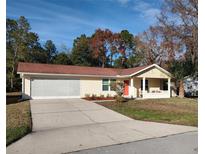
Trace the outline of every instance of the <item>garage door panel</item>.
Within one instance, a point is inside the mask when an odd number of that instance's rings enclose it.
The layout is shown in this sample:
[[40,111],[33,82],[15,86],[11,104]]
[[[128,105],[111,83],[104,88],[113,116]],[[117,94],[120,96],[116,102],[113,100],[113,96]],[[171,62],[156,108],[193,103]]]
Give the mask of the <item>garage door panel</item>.
[[31,83],[31,96],[34,97],[58,97],[75,96],[80,96],[80,84],[79,80],[73,79],[33,79]]

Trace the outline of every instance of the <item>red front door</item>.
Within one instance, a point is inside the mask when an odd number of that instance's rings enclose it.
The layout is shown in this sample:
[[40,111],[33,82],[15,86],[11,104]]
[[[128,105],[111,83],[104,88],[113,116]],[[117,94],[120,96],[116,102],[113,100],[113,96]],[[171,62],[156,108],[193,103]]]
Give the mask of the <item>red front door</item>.
[[129,95],[129,80],[125,80],[124,83],[124,94],[125,96]]

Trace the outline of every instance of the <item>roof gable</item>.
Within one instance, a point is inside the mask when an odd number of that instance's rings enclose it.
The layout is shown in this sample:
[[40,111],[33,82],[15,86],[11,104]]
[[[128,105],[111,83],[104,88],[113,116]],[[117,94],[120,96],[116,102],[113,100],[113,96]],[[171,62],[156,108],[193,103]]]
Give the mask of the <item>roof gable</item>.
[[151,78],[152,77],[158,78],[159,77],[163,78],[163,77],[167,78],[168,77],[172,77],[172,74],[166,70],[159,66],[155,64],[153,64],[146,67],[147,68],[142,69],[139,71],[132,74],[130,75],[132,76],[136,76],[134,75],[141,77],[146,77],[144,76],[149,77]]
[[154,78],[169,78],[170,76],[161,70],[156,67],[152,67],[148,69],[147,69],[143,71],[142,71],[135,76],[141,77]]

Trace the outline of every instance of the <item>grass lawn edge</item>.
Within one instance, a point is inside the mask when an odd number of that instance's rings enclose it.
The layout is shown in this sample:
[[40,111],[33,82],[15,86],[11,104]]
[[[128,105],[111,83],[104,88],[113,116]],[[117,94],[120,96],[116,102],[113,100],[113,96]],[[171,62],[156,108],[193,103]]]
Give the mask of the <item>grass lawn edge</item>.
[[[27,107],[29,108],[26,108],[26,113],[18,115],[15,116],[19,116],[19,120],[20,118],[21,120],[22,116],[26,116],[26,117],[22,119],[24,120],[25,118],[26,122],[18,122],[18,119],[14,119],[17,123],[21,123],[19,125],[15,125],[13,128],[12,125],[8,124],[6,127],[6,146],[8,146],[22,138],[32,132],[32,117],[31,113],[30,102],[28,101],[24,101],[14,104],[8,104],[10,105],[6,107],[10,107],[13,109],[8,109],[7,114],[13,114],[17,114],[21,112],[21,107],[23,104],[24,106],[26,102],[28,106]],[[15,111],[15,107],[17,108]],[[8,122],[9,122],[8,118],[7,121]],[[8,116],[10,115],[6,115]]]
[[[155,122],[169,124],[198,127],[198,111],[197,109],[198,105],[195,100],[188,99],[174,98],[175,99],[172,98],[168,99],[159,99],[133,100],[120,104],[115,103],[117,102],[95,102],[95,103],[103,106],[114,111],[119,113],[136,120],[146,121],[151,122]],[[162,102],[165,101],[164,103]]]

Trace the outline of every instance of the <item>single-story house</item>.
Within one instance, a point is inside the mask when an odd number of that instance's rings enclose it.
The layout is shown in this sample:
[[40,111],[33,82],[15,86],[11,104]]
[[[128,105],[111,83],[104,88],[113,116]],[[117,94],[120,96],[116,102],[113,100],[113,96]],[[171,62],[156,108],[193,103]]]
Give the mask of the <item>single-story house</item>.
[[167,98],[172,97],[177,95],[174,89],[174,83],[172,80],[172,75],[167,71],[159,66],[155,64],[151,65],[125,69],[107,68],[93,67],[77,66],[67,65],[45,64],[29,63],[25,63],[19,62],[17,72],[22,79],[22,93],[24,98],[38,99],[63,98],[81,98],[93,94],[97,95],[112,96],[117,95],[110,85],[111,82],[115,82],[116,80],[120,80],[124,82],[124,97],[141,98]]

